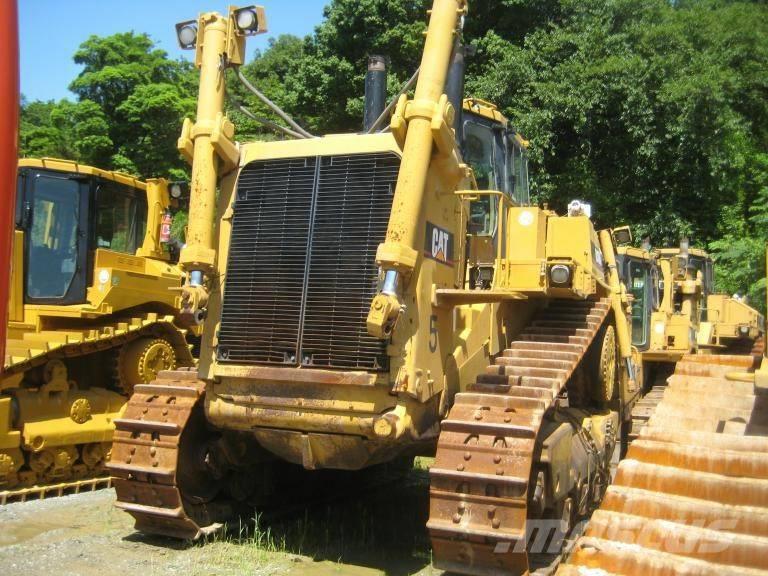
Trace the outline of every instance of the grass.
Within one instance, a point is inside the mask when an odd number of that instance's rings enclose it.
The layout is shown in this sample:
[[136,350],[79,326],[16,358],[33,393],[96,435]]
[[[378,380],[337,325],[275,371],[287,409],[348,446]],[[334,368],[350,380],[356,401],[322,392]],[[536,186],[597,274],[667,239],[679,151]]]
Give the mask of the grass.
[[257,517],[253,522],[240,524],[236,530],[216,534],[204,541],[197,543],[189,550],[191,557],[190,576],[232,576],[244,574],[253,575],[273,575],[287,572],[290,558],[286,553],[285,542],[275,537],[269,527],[263,528]]
[[390,483],[372,487],[362,480],[355,485],[355,475],[351,486],[342,480],[342,495],[279,515],[261,514],[227,532],[213,536],[204,543],[192,545],[189,570],[184,571],[185,576],[226,576],[244,574],[267,575],[289,573],[302,574],[308,571],[312,573],[367,574],[384,573],[394,576],[404,576],[418,572],[431,565],[430,548],[425,526],[428,509],[428,477],[426,471],[429,462],[417,462],[412,471],[404,478]]

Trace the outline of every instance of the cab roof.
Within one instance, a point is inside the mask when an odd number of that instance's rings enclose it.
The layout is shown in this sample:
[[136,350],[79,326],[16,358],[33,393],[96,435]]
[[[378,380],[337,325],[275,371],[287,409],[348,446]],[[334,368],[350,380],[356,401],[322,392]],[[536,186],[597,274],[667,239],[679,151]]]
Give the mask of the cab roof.
[[[464,111],[470,112],[492,121],[497,122],[504,127],[508,127],[509,123],[508,119],[501,113],[496,105],[487,101],[477,98],[464,98],[462,107]],[[529,141],[523,138],[519,133],[515,132],[514,137],[515,141],[523,148],[528,149],[529,145]]]
[[45,169],[55,171],[81,174],[89,176],[93,176],[108,180],[114,181],[140,190],[146,190],[146,183],[131,176],[120,172],[104,170],[73,161],[53,158],[23,158],[18,160],[18,168],[32,168]]
[[617,253],[620,255],[624,255],[648,261],[652,261],[655,257],[654,253],[644,249],[636,247],[630,246],[617,246]]
[[[678,255],[681,252],[679,247],[671,247],[665,248],[656,249],[656,252],[660,254],[663,257],[669,257]],[[710,259],[710,255],[704,250],[699,248],[688,248],[689,255],[703,258]]]
[[489,102],[476,98],[465,98],[463,101],[463,109],[493,121],[501,124],[506,127],[509,124],[507,118],[499,111],[497,106]]

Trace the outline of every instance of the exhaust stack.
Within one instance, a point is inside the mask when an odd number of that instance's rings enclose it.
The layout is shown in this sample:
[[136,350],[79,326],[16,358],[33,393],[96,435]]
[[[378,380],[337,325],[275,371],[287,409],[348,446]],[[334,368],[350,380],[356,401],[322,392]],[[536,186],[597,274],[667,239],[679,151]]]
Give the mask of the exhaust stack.
[[466,51],[464,45],[458,40],[455,45],[446,83],[446,94],[450,103],[452,104],[455,112],[453,127],[456,134],[456,138],[459,143],[463,143],[462,116],[466,65],[465,64],[465,57]]
[[382,113],[387,103],[387,74],[385,57],[378,55],[369,56],[368,63],[368,67],[365,82],[365,102],[363,131],[368,132]]

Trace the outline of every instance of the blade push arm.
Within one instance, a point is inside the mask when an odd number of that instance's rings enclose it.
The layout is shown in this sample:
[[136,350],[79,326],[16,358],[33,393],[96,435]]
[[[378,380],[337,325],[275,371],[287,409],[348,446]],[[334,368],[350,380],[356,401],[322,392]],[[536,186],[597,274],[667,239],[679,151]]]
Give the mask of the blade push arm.
[[385,337],[391,332],[401,312],[400,294],[401,282],[411,275],[416,266],[418,241],[417,236],[430,164],[435,146],[443,153],[455,146],[452,128],[454,111],[444,94],[447,76],[458,27],[467,7],[466,0],[434,0],[414,99],[408,102],[403,95],[397,107],[392,122],[393,133],[403,139],[403,153],[385,240],[378,248],[376,260],[384,276],[384,286],[372,301],[367,321],[368,332],[375,337]]

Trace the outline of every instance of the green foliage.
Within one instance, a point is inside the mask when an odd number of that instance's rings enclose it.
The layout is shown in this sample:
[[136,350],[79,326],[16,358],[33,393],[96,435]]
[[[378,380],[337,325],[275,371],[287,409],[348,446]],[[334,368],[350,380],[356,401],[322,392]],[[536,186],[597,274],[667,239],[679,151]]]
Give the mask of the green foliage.
[[182,243],[186,242],[186,230],[188,223],[188,212],[180,210],[173,215],[171,230],[171,237],[176,240]]
[[[252,60],[243,67],[243,73],[250,80],[256,83],[259,89],[281,108],[295,112],[297,100],[297,93],[285,82],[285,78],[296,75],[298,67],[305,54],[303,41],[295,36],[283,35],[270,39],[268,49],[264,52],[256,51]],[[271,119],[281,124],[285,123],[274,118],[274,114],[259,100],[251,95],[231,71],[228,80],[228,91],[230,107],[230,117],[237,127],[238,138],[246,141],[256,139],[269,139],[275,137],[273,132],[241,113],[238,107],[242,103],[254,114],[259,117]]]
[[173,179],[184,178],[185,173],[176,148],[176,144],[183,119],[193,115],[196,102],[190,95],[181,93],[179,87],[168,83],[139,85],[115,110],[115,114],[120,120],[123,144],[118,149],[120,156],[128,159],[133,167],[130,171],[138,174],[169,177]]
[[22,102],[20,136],[21,154],[28,156],[52,156],[75,160],[102,168],[119,170],[142,177],[163,176],[182,179],[187,172],[187,166],[178,154],[175,144],[184,118],[193,115],[196,101],[196,75],[192,66],[186,62],[169,60],[164,51],[155,49],[150,37],[129,32],[103,38],[92,36],[82,44],[74,56],[74,61],[84,67],[69,87],[78,99],[75,103],[65,99],[58,102]]
[[499,103],[531,142],[533,185],[537,198],[561,209],[570,198],[581,197],[594,203],[599,225],[632,224],[637,238],[650,235],[655,245],[674,244],[685,234],[699,246],[711,248],[719,262],[717,280],[721,290],[747,292],[763,307],[765,225],[759,219],[768,212],[768,195],[760,193],[768,171],[765,164],[768,72],[768,7],[758,3],[705,0],[671,4],[661,0],[605,0],[587,3],[563,0],[545,24],[534,27],[521,42],[492,28],[472,40],[479,50],[468,85],[471,92]]
[[[768,15],[766,3],[726,0],[472,0],[463,39],[477,51],[468,61],[466,93],[495,102],[531,143],[531,180],[535,198],[561,211],[573,197],[592,202],[598,226],[632,224],[636,239],[650,234],[654,245],[676,244],[682,234],[690,237],[695,245],[710,248],[718,261],[717,282],[723,290],[747,292],[762,303],[765,271],[763,252],[768,236]],[[84,69],[71,85],[78,102],[24,102],[20,142],[26,154],[88,158],[144,176],[177,174],[186,168],[174,149],[182,118],[194,113],[196,75],[189,64],[172,61],[145,36],[130,33],[86,40],[74,56]],[[244,75],[309,130],[320,133],[360,130],[361,124],[366,57],[380,53],[390,58],[388,91],[391,97],[418,66],[430,0],[331,0],[315,33],[304,39],[280,35],[243,67]],[[228,85],[228,108],[242,140],[283,138],[239,112],[240,102],[257,115],[275,120],[274,115],[231,76]]]
[[[301,40],[295,37],[283,36],[272,42],[264,53],[256,53],[255,59],[244,67],[244,74],[255,81],[260,88],[279,105],[290,112],[307,129],[319,133],[355,131],[360,129],[362,124],[363,93],[367,56],[380,54],[390,58],[390,91],[392,96],[416,69],[423,45],[427,0],[336,0],[325,9],[324,19],[313,35]],[[266,115],[263,106],[249,94],[238,90],[239,99],[249,108]]]
[[60,132],[52,123],[51,114],[56,107],[56,103],[52,101],[44,102],[40,101],[26,102],[22,96],[19,131],[20,135],[20,151],[23,155],[39,157],[68,157],[72,154]]

